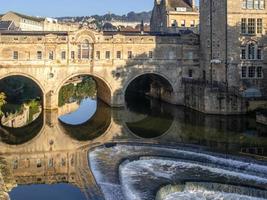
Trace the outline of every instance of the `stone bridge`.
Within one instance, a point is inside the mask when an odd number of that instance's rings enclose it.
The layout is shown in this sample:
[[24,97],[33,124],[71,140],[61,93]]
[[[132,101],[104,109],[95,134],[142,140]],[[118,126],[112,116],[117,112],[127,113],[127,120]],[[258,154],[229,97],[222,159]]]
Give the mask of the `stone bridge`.
[[83,75],[89,75],[93,77],[97,84],[98,97],[108,104],[113,107],[119,107],[124,105],[125,93],[130,83],[137,78],[145,74],[153,74],[166,80],[171,87],[171,91],[167,91],[164,85],[160,88],[157,88],[161,99],[174,104],[183,104],[183,89],[181,85],[182,77],[186,77],[190,76],[195,77],[199,77],[198,44],[198,36],[193,34],[177,35],[153,35],[138,33],[133,34],[116,32],[99,32],[83,29],[75,32],[0,32],[0,79],[16,75],[27,77],[32,80],[39,86],[43,93],[44,109],[54,109],[58,108],[58,94],[61,87],[70,79],[76,76]]

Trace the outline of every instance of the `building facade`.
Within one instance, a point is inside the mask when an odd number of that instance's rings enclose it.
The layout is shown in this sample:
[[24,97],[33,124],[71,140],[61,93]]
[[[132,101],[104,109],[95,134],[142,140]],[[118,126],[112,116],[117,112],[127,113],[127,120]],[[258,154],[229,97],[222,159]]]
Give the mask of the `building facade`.
[[267,58],[266,43],[267,15],[266,0],[223,0],[219,1],[213,0],[200,0],[200,41],[201,45],[200,49],[201,53],[201,66],[203,70],[204,77],[209,80],[222,82],[229,86],[233,86],[240,90],[243,95],[247,97],[255,97],[266,96],[267,92],[266,87],[267,66],[266,65]]
[[156,32],[175,33],[179,32],[181,30],[191,30],[195,32],[196,33],[198,33],[199,19],[199,13],[194,0],[155,0],[154,7],[152,13],[151,23],[150,24],[151,28],[151,32]]
[[18,27],[19,30],[24,31],[74,31],[79,29],[79,25],[69,24],[65,24],[57,23],[59,22],[55,19],[49,18],[36,17],[30,16],[15,12],[10,11],[0,17],[2,22],[10,21],[14,23],[15,27]]

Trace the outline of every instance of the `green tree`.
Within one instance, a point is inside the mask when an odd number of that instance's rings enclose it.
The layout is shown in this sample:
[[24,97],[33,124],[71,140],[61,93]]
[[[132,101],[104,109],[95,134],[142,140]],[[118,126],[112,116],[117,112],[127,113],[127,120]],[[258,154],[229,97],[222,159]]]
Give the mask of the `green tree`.
[[2,109],[3,105],[6,104],[5,98],[6,100],[6,95],[2,92],[0,92],[0,116],[3,114]]

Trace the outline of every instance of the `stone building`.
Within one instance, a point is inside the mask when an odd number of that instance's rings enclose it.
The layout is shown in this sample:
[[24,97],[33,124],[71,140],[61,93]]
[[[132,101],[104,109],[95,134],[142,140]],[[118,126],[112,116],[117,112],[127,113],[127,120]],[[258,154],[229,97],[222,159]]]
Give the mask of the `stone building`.
[[145,74],[154,74],[165,79],[169,82],[173,89],[171,94],[162,88],[161,99],[174,104],[179,104],[183,105],[183,89],[181,85],[182,77],[195,78],[199,77],[199,40],[198,35],[191,33],[177,34],[153,35],[148,33],[136,32],[102,32],[86,29],[81,29],[73,32],[42,32],[44,31],[28,32],[21,31],[13,32],[2,32],[0,35],[0,77],[5,77],[9,74],[22,74],[35,80],[43,90],[45,106],[46,109],[54,108],[58,108],[58,92],[60,87],[69,79],[83,74],[89,74],[94,78],[98,86],[98,97],[111,106],[117,107],[124,105],[125,93],[128,86],[135,78]]
[[267,65],[266,67],[267,56],[266,45],[267,15],[266,0],[222,0],[218,1],[214,0],[200,0],[200,22],[201,61],[201,65],[203,69],[203,77],[209,80],[222,82],[231,87],[232,86],[236,87],[245,97],[255,97],[266,96],[267,92],[266,87]]
[[176,33],[180,31],[181,30],[191,30],[195,32],[196,33],[198,33],[199,17],[199,13],[194,0],[155,0],[154,7],[152,13],[151,23],[150,24],[151,28],[151,32],[157,32]]
[[10,21],[14,23],[15,27],[18,27],[20,30],[25,31],[74,31],[78,29],[79,27],[78,25],[66,24],[60,24],[56,19],[48,18],[36,17],[30,16],[15,12],[10,11],[5,14],[1,16],[1,21]]

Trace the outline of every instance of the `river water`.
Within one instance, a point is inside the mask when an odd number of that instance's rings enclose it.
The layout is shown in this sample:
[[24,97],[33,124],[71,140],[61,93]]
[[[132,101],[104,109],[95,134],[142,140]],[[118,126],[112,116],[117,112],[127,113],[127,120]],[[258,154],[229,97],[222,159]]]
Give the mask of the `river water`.
[[[265,161],[267,154],[267,127],[257,124],[253,115],[241,116],[222,116],[206,115],[181,107],[168,104],[146,97],[135,94],[128,96],[126,108],[112,109],[94,97],[74,98],[63,103],[57,112],[42,111],[23,126],[17,127],[2,126],[0,130],[1,143],[0,150],[2,157],[6,159],[11,172],[10,179],[17,184],[9,193],[11,200],[41,200],[45,199],[54,200],[59,199],[70,200],[101,199],[154,199],[161,187],[169,185],[178,185],[183,188],[165,195],[163,199],[264,199],[267,188],[267,166]],[[236,186],[235,190],[228,189]]]

